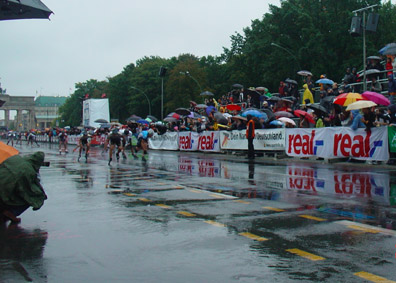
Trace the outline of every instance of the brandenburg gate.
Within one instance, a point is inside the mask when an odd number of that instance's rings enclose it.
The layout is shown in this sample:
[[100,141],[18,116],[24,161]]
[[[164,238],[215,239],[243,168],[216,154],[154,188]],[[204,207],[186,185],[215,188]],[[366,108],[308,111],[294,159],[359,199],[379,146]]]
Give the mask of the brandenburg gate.
[[[10,111],[15,110],[17,113],[15,122],[14,122],[16,130],[21,131],[29,130],[35,128],[36,128],[35,115],[35,96],[12,96],[5,94],[0,94],[0,100],[5,101],[5,103],[0,108],[0,110],[3,110],[5,115],[4,116],[5,125],[8,129],[10,126]],[[27,111],[27,116],[24,120],[22,111]]]

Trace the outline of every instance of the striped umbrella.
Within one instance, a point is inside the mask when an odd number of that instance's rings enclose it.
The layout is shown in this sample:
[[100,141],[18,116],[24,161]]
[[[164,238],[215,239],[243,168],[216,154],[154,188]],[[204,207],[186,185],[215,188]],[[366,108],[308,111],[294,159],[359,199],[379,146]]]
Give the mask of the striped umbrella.
[[344,93],[340,95],[339,95],[335,98],[333,103],[336,104],[343,106],[347,106],[352,103],[361,100],[366,100],[358,93]]

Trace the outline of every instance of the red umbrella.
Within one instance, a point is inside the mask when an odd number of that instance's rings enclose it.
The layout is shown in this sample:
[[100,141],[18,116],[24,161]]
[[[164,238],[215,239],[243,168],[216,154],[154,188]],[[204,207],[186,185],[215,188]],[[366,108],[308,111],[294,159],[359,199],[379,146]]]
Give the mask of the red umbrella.
[[226,106],[227,109],[231,111],[239,111],[241,110],[241,106],[240,106],[236,104],[230,104]]
[[305,117],[308,121],[309,123],[314,124],[315,124],[315,122],[313,116],[309,113],[305,111],[301,110],[300,111],[299,109],[294,111],[294,115],[298,117]]
[[378,104],[386,106],[390,105],[390,101],[383,95],[379,93],[367,91],[363,93],[362,92],[362,97],[375,103]]

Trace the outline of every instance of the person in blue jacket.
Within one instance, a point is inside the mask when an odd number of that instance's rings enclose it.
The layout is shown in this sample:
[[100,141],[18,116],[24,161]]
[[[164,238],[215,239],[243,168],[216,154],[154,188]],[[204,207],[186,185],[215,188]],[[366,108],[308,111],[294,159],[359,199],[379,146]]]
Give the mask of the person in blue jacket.
[[352,122],[351,126],[350,126],[352,130],[355,130],[359,128],[365,128],[365,124],[362,122],[363,116],[360,112],[359,110],[352,110],[351,113],[351,118]]

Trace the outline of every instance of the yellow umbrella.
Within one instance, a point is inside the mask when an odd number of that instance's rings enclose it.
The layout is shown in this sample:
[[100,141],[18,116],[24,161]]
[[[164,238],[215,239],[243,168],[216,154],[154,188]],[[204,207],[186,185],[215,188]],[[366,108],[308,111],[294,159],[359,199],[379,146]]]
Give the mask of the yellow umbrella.
[[369,108],[375,106],[377,106],[377,104],[371,101],[365,100],[359,100],[361,101],[357,101],[350,104],[348,106],[346,109],[348,111],[352,110],[356,110],[365,108]]
[[19,151],[12,147],[7,145],[2,142],[0,142],[0,164],[2,163],[10,157],[14,156],[15,155],[19,154]]
[[360,100],[364,100],[364,98],[358,93],[344,93],[340,95],[339,95],[335,98],[333,103],[336,104],[343,106],[347,106],[352,103]]

